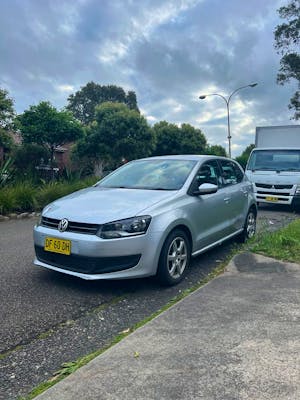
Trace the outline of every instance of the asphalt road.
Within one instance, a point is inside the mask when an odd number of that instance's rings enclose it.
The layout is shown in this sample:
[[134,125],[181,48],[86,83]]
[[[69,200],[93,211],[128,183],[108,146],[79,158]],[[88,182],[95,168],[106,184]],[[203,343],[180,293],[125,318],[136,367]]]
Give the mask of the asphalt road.
[[[148,279],[125,281],[101,281],[95,282],[83,281],[69,276],[35,267],[32,263],[33,255],[32,229],[35,219],[28,220],[13,220],[0,223],[0,264],[1,268],[0,283],[0,319],[1,323],[0,338],[0,400],[15,399],[27,393],[36,385],[50,378],[60,367],[62,363],[72,361],[105,345],[120,332],[155,312],[181,291],[194,285],[205,277],[220,262],[226,258],[233,244],[230,242],[218,247],[207,253],[194,259],[190,270],[185,280],[174,288],[161,288],[154,279]],[[288,208],[265,207],[259,209],[259,225],[262,230],[276,230],[298,216],[290,212]]]

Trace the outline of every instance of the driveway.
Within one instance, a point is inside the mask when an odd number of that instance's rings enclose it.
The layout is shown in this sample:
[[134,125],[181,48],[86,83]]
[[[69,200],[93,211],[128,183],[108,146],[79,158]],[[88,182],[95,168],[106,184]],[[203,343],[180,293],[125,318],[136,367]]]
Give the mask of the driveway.
[[[2,354],[0,361],[0,399],[7,400],[26,394],[30,389],[51,376],[63,362],[74,360],[105,345],[118,333],[140,321],[159,309],[180,292],[196,284],[205,277],[221,262],[227,258],[232,245],[232,241],[194,259],[186,279],[177,286],[169,288],[162,288],[152,279],[111,282],[107,281],[89,282],[36,267],[32,263],[33,256],[32,229],[35,221],[31,219],[5,222],[0,223],[0,247],[2,272],[0,278],[0,318],[2,322],[0,337],[0,350]],[[286,209],[275,210],[269,207],[259,209],[259,229],[277,229],[297,217]]]

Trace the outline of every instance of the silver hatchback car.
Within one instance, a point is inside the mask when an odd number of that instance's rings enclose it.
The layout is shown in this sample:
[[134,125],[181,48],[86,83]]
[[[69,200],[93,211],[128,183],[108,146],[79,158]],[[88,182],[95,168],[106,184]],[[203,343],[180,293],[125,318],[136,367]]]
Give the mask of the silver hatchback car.
[[176,155],[141,159],[127,163],[100,181],[92,187],[79,191],[55,201],[44,208],[39,222],[34,228],[34,240],[36,257],[34,263],[40,266],[89,280],[104,279],[123,279],[157,275],[162,284],[172,285],[178,283],[185,275],[191,258],[236,235],[244,240],[255,235],[257,209],[252,186],[237,163],[230,159],[221,157],[197,155]]

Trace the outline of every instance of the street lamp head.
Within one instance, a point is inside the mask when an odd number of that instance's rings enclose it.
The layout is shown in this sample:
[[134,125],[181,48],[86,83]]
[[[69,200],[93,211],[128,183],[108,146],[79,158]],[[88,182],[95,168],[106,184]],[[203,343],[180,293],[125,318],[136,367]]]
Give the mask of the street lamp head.
[[258,85],[258,83],[255,83],[248,85],[253,88],[254,87]]
[[199,99],[203,100],[204,99],[206,98],[206,95],[202,95],[198,97],[200,98]]

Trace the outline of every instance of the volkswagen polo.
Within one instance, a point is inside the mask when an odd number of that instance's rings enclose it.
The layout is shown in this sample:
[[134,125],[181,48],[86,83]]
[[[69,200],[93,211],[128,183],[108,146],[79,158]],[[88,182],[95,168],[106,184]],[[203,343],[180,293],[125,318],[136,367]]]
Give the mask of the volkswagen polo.
[[235,161],[222,157],[198,155],[178,155],[147,158],[129,162],[98,182],[92,187],[78,191],[53,202],[44,208],[39,223],[34,227],[35,265],[89,280],[104,279],[122,279],[152,276],[156,275],[162,284],[172,285],[178,283],[186,273],[192,257],[196,256],[234,236],[238,236],[244,240],[255,235],[257,210],[252,185],[245,176],[242,169]]

